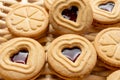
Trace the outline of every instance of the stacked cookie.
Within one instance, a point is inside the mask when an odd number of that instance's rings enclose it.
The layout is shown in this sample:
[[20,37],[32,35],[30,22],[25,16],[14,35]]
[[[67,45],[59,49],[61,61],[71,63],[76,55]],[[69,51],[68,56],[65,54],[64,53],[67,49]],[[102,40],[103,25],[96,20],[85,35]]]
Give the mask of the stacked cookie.
[[[6,0],[0,0],[0,69],[0,73],[1,79],[10,80],[44,80],[43,76],[51,78],[51,80],[55,78],[51,76],[57,76],[54,80],[113,80],[112,78],[119,80],[120,58],[119,54],[120,48],[120,27],[119,29],[120,19],[119,14],[120,12],[119,7],[120,0]],[[117,77],[113,76],[117,75]]]

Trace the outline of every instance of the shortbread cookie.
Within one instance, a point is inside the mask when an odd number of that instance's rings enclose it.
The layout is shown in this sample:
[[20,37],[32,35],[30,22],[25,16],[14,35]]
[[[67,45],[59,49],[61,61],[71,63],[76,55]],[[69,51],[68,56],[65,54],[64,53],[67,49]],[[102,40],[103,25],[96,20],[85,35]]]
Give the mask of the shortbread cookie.
[[30,3],[42,6],[43,4],[44,6],[44,0],[0,0],[0,2],[7,4],[12,4],[12,5],[17,3],[24,4],[29,4]]
[[106,69],[113,70],[114,71],[120,69],[117,67],[111,66],[107,64],[103,61],[99,59],[97,59],[97,65],[103,67],[108,68]]
[[48,14],[43,7],[42,7],[35,5],[29,4],[25,4],[27,5],[20,5],[14,8],[12,8],[14,9],[10,11],[6,18],[6,20],[8,28],[12,34],[16,35],[17,36],[31,37],[34,38],[43,36],[47,30],[48,22]]
[[90,75],[86,77],[82,80],[106,80],[105,77],[98,76],[94,75]]
[[1,28],[1,25],[0,28],[0,44],[1,44],[15,37],[11,34],[10,33],[8,29],[6,28]]
[[107,66],[116,68],[120,68],[120,58],[119,54],[120,50],[119,52],[120,48],[120,44],[119,46],[120,38],[120,28],[107,28],[109,29],[105,29],[99,33],[98,34],[95,39],[94,43],[96,50],[98,54],[98,56],[102,62],[106,64]]
[[55,29],[58,34],[63,34],[70,33],[79,34],[84,33],[89,27],[90,29],[90,25],[92,24],[93,19],[91,7],[90,8],[89,4],[87,0],[55,0],[53,5],[51,6],[50,13],[50,22],[53,27],[54,31]]
[[7,4],[0,2],[0,44],[1,44],[11,39],[12,37],[13,39],[13,36],[9,31],[6,25],[5,18],[7,15],[7,13],[12,9],[8,7],[5,7],[6,4],[7,6]]
[[50,9],[53,4],[55,0],[44,0],[44,3],[47,10],[51,10]]
[[38,78],[35,80],[64,80],[54,75],[43,75]]
[[68,35],[64,35],[59,37],[54,40],[53,41],[50,45],[47,53],[48,55],[48,62],[53,72],[57,75],[64,79],[78,80],[78,78],[80,79],[84,77],[85,75],[89,74],[95,65],[96,63],[96,53],[94,48],[92,44],[86,39],[78,35],[72,34],[66,34]]
[[32,39],[28,38],[15,38],[13,39],[12,39],[3,44],[0,50],[0,72],[1,70],[0,75],[1,75],[3,79],[8,80],[31,80],[29,79],[33,80],[41,74],[41,71],[44,66],[46,58],[45,53],[45,51],[43,47],[36,41]]
[[12,10],[12,8],[10,8],[10,5],[12,4],[6,4],[0,1],[0,25],[5,25],[6,24],[5,19],[5,18],[10,10]]
[[106,80],[120,80],[120,70],[118,70],[114,72],[108,76]]
[[[93,12],[94,23],[92,23],[100,28],[112,27],[109,25],[114,25],[120,23],[120,4],[119,6],[120,2],[119,0],[89,0],[90,4],[92,8]],[[103,25],[105,26],[100,26]]]

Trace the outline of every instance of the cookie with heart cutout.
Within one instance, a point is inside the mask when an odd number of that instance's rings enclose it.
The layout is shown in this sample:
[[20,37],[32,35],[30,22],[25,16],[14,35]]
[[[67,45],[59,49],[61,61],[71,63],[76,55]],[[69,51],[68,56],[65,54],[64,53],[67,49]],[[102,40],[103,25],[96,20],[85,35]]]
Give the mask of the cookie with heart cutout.
[[93,43],[91,43],[86,39],[85,38],[78,35],[72,34],[65,34],[67,35],[63,35],[59,37],[54,40],[53,41],[50,45],[47,53],[48,55],[48,63],[50,66],[50,70],[51,68],[54,73],[55,74],[64,79],[78,80],[78,78],[81,79],[86,75],[89,74],[95,65],[96,63],[96,57],[97,57],[95,49],[92,44]]
[[8,80],[35,80],[35,78],[37,78],[42,72],[42,70],[45,64],[46,58],[46,56],[44,48],[36,41],[34,39],[28,38],[18,37],[20,38],[15,38],[10,40],[3,44],[2,45],[1,49],[0,50],[0,72],[1,70],[0,75],[1,75],[3,79]]
[[108,76],[106,80],[120,80],[120,70],[116,70],[118,71],[115,71]]
[[57,33],[60,34],[65,34],[69,33],[74,34],[72,33],[76,34],[80,34],[83,33],[89,28],[90,28],[91,23],[92,25],[93,18],[92,11],[88,1],[86,0],[56,0],[52,6],[49,12],[50,12],[50,22],[53,27],[54,31],[55,29]]
[[26,37],[37,38],[41,37],[45,34],[48,29],[48,14],[47,12],[43,7],[31,4],[26,4],[24,5],[19,5],[15,7],[13,7],[13,11],[12,9],[8,14],[6,18],[6,21],[9,31],[13,34],[20,37]]
[[96,27],[97,25],[97,28],[104,29],[102,28],[117,26],[120,24],[120,4],[119,6],[120,2],[119,0],[89,0],[91,6],[93,11],[93,20],[94,18],[93,23]]
[[98,56],[100,60],[101,61],[109,67],[116,68],[118,68],[119,70],[120,66],[120,54],[119,56],[120,48],[120,43],[119,45],[120,41],[120,28],[108,28],[106,29],[105,29],[98,33],[98,34],[95,39],[94,43]]

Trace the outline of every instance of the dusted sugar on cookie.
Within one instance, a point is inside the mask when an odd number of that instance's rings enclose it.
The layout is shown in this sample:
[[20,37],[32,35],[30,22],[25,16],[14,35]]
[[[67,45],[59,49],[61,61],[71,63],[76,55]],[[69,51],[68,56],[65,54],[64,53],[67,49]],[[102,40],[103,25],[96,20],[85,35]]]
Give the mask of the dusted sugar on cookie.
[[98,34],[95,39],[94,43],[96,50],[98,54],[98,56],[102,62],[104,62],[106,65],[117,68],[120,68],[120,43],[119,45],[120,41],[120,28],[107,28],[109,29],[105,29],[99,33]]
[[57,0],[53,2],[55,3],[51,6],[49,13],[50,11],[50,22],[54,30],[59,34],[65,34],[69,33],[80,34],[84,33],[89,27],[90,29],[93,19],[93,17],[91,8],[89,4],[86,0]]
[[8,80],[35,80],[42,72],[42,70],[45,64],[46,56],[44,48],[36,41],[32,39],[28,38],[16,38],[12,39],[3,44],[0,50],[0,72],[1,70],[0,74],[3,79]]
[[35,5],[31,4],[27,4],[25,5],[20,5],[14,8],[13,7],[13,11],[12,9],[7,16],[6,20],[8,27],[8,28],[12,34],[16,35],[17,36],[31,37],[34,38],[43,36],[47,30],[48,22],[48,14],[43,7],[42,7]]
[[85,75],[89,74],[95,65],[96,63],[96,56],[97,58],[95,50],[92,44],[86,39],[78,35],[72,34],[66,34],[68,35],[63,35],[59,37],[54,40],[53,41],[50,45],[47,53],[48,55],[48,63],[55,74],[64,79],[78,80],[78,78],[80,79],[84,77]]
[[114,25],[119,26],[120,22],[120,4],[119,6],[120,2],[119,0],[101,0],[103,1],[99,0],[89,0],[91,6],[93,11],[93,17],[94,21],[93,24],[99,28],[102,28],[100,29],[108,27],[113,27]]

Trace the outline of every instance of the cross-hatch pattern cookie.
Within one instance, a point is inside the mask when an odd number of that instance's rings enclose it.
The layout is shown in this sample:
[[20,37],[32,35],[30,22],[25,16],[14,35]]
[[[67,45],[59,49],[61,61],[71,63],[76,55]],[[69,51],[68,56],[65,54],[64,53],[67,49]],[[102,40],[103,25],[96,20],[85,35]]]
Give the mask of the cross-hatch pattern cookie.
[[95,39],[95,47],[97,51],[98,55],[99,58],[100,56],[100,59],[106,63],[108,65],[115,67],[120,67],[120,54],[119,56],[120,50],[120,28],[107,28],[109,29],[105,29],[99,33],[98,34]]
[[46,32],[48,24],[48,14],[44,8],[36,5],[30,4],[26,4],[28,5],[20,5],[14,8],[12,8],[14,9],[10,11],[6,18],[6,23],[7,21],[8,28],[10,31],[12,33],[17,36],[31,37],[33,38],[34,36],[34,38],[42,36],[42,34]]

